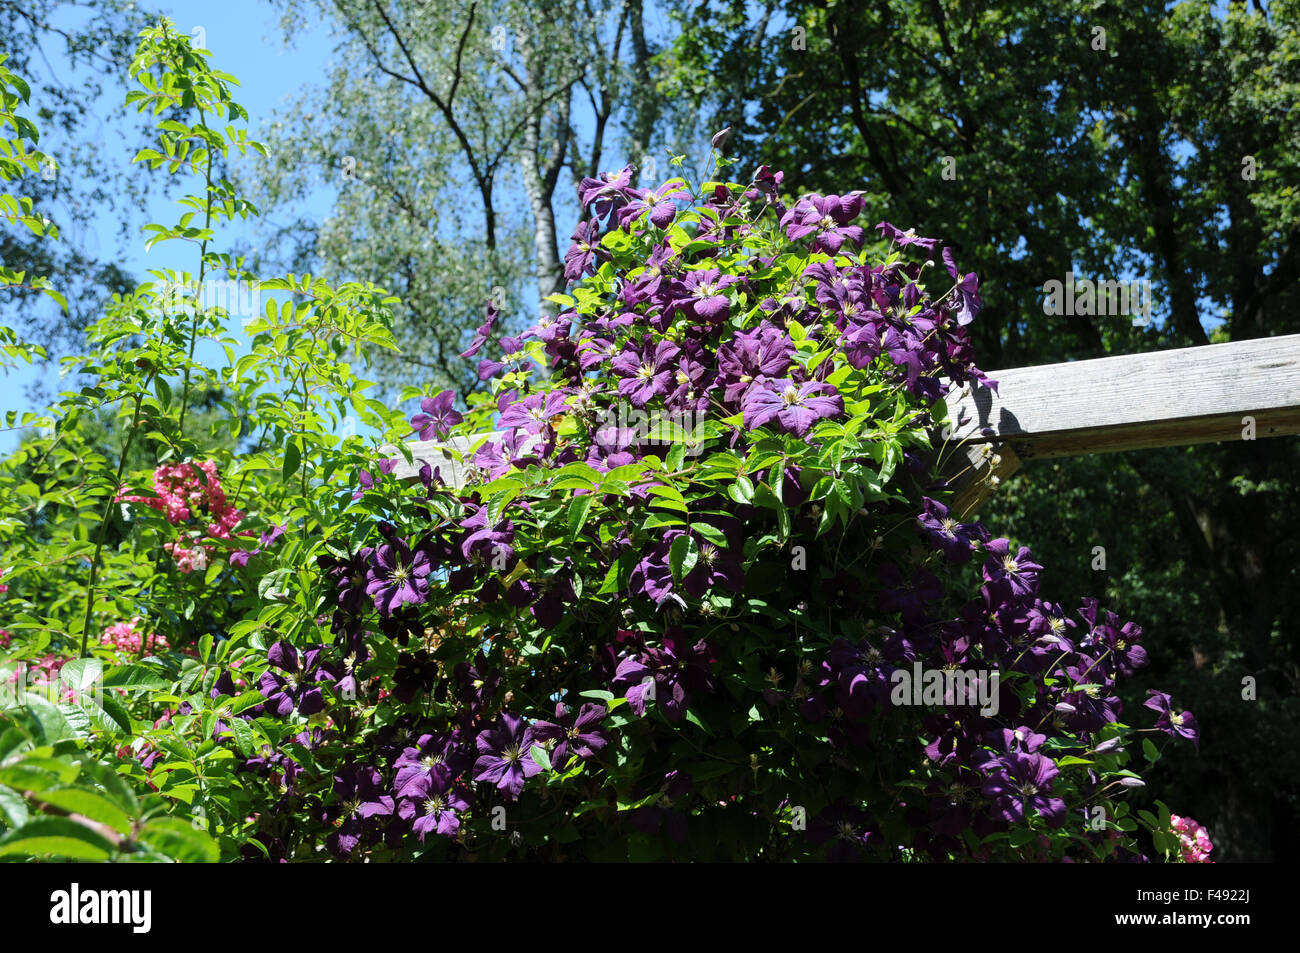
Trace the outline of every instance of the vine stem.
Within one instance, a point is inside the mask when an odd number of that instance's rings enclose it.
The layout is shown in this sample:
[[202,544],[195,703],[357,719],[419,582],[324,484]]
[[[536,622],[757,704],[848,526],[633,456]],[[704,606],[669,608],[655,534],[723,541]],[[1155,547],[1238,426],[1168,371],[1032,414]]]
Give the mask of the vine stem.
[[131,445],[139,428],[141,404],[157,370],[155,366],[151,371],[142,388],[136,395],[132,416],[132,424],[123,447],[111,493],[105,503],[101,517],[87,585],[86,604],[83,620],[82,637],[79,657],[84,658],[88,656],[88,640],[101,555],[108,522],[114,502],[121,487]]
[[[194,303],[194,315],[191,323],[187,362],[184,373],[182,393],[182,402],[179,414],[177,431],[180,438],[184,439],[184,422],[188,407],[190,372],[195,352],[207,263],[205,254],[210,237],[205,237],[200,244],[200,255],[199,274]],[[204,197],[205,219],[204,232],[210,232],[212,217],[212,178],[213,146],[209,138],[211,132],[207,126],[205,112],[202,102],[196,100],[200,123],[205,133],[204,140],[207,151],[204,164],[205,178],[205,193]]]

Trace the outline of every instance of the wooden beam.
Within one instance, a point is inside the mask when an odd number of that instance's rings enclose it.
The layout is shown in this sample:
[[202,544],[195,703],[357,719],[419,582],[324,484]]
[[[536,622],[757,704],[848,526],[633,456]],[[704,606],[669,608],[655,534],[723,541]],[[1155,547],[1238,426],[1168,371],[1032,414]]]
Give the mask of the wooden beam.
[[1008,444],[1020,458],[1055,457],[1242,439],[1250,417],[1256,438],[1300,434],[1300,334],[990,372],[1000,385],[997,393],[980,386],[966,388],[948,398],[952,440],[960,442]]

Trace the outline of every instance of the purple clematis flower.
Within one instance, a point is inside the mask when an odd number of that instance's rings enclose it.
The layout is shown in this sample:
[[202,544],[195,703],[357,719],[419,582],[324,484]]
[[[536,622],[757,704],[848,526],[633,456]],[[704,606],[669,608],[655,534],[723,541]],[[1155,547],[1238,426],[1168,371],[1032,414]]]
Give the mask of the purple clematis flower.
[[[362,469],[358,475],[359,488],[351,494],[354,502],[362,498],[365,492],[374,488],[376,481],[374,477],[368,470]],[[378,461],[378,467],[382,475],[390,475],[394,470],[398,461],[394,458]]]
[[1033,607],[1027,612],[1027,634],[1035,640],[1029,649],[1034,657],[1045,662],[1050,657],[1054,657],[1075,651],[1075,637],[1072,630],[1077,629],[1077,623],[1067,617],[1067,613],[1058,605],[1035,599]]
[[724,275],[717,268],[706,268],[687,272],[682,280],[672,283],[673,307],[694,319],[714,324],[725,322],[729,316],[729,301],[723,292],[740,280],[734,276]]
[[710,645],[702,639],[692,646],[676,635],[665,635],[660,649],[643,646],[638,653],[623,659],[614,673],[613,689],[623,691],[632,710],[639,716],[644,715],[647,701],[655,700],[671,721],[679,721],[685,714],[691,693],[700,694],[713,691],[711,668],[716,658]]
[[531,757],[531,749],[535,741],[533,729],[525,726],[521,717],[502,712],[495,727],[485,730],[478,735],[476,742],[480,755],[474,766],[474,780],[493,784],[512,801],[517,800],[527,779],[541,772],[541,766]]
[[983,568],[984,579],[993,588],[1006,590],[1017,600],[1032,599],[1038,588],[1038,573],[1043,567],[1032,560],[1032,552],[1026,547],[1020,547],[1016,555],[1012,556],[1009,551],[1010,541],[1004,537],[988,543],[985,548],[988,556]]
[[709,400],[707,391],[711,387],[714,375],[707,366],[694,357],[684,356],[673,375],[673,389],[665,398],[665,405],[668,409],[681,412],[702,411],[707,408]]
[[665,395],[674,382],[675,364],[681,352],[679,348],[670,341],[661,341],[656,344],[648,336],[639,350],[631,347],[621,352],[611,363],[611,369],[619,377],[618,388],[619,394],[628,398],[631,404],[638,409],[644,408],[654,397]]
[[859,808],[853,807],[841,801],[826,807],[813,818],[808,828],[809,843],[813,846],[826,845],[827,861],[834,863],[852,863],[862,860],[869,846],[878,836],[869,829],[871,822],[870,816]]
[[414,777],[405,785],[396,810],[397,816],[412,823],[412,830],[418,835],[421,842],[431,833],[454,838],[460,826],[458,812],[469,809],[470,803],[465,793],[454,784],[451,773],[445,764],[439,764],[430,770]]
[[427,600],[429,592],[428,576],[433,567],[429,555],[422,548],[413,552],[404,540],[395,538],[390,542],[381,545],[374,550],[367,580],[366,592],[373,598],[375,605],[384,616],[390,615],[403,604],[422,604]]
[[260,534],[258,547],[251,550],[237,551],[231,554],[229,560],[230,564],[245,567],[252,556],[258,555],[271,546],[287,531],[287,524],[275,524],[271,529]]
[[[887,346],[895,343],[898,337],[897,333],[886,325],[885,317],[876,311],[864,311],[858,320],[849,322],[842,337],[842,346],[848,363],[855,368],[862,369],[868,367],[882,352]],[[919,366],[915,373],[919,376]]]
[[540,743],[555,742],[550,754],[552,765],[557,770],[563,770],[573,755],[584,761],[596,758],[611,740],[606,731],[597,726],[608,715],[605,706],[597,703],[584,703],[576,713],[562,702],[557,702],[555,710],[555,722],[539,721],[534,724],[534,739]]
[[832,255],[838,254],[845,241],[849,241],[855,246],[860,246],[863,236],[863,228],[848,224],[861,213],[864,202],[862,192],[856,191],[845,196],[833,195],[822,196],[814,194],[805,196],[783,215],[779,223],[790,239],[795,240],[810,235],[814,235],[813,250],[826,252]]
[[717,358],[719,371],[718,382],[724,387],[724,400],[729,403],[739,402],[754,381],[764,378],[780,378],[789,371],[796,348],[787,332],[765,321],[751,331],[736,333],[731,342],[718,347]]
[[413,429],[417,431],[421,440],[429,440],[435,437],[445,438],[451,427],[461,422],[464,417],[452,407],[456,397],[453,391],[445,390],[430,398],[425,398],[420,402],[423,413],[412,416],[410,423]]
[[487,507],[482,507],[458,525],[470,531],[461,543],[461,552],[466,560],[477,559],[493,564],[495,568],[509,570],[515,566],[515,552],[513,547],[514,529],[513,522],[507,519],[490,527],[487,522],[489,514]]
[[592,206],[596,219],[603,219],[612,211],[617,211],[637,196],[631,185],[633,169],[630,165],[616,173],[604,172],[597,178],[584,177],[581,181],[578,188],[580,204],[584,207]]
[[326,821],[342,820],[338,829],[327,838],[327,846],[337,856],[346,856],[354,850],[371,827],[372,818],[392,815],[394,808],[393,799],[383,792],[381,775],[375,768],[365,765],[356,767],[349,766],[341,769],[334,779],[334,793],[339,801],[324,811]]
[[923,496],[924,510],[917,518],[917,522],[931,547],[943,553],[953,564],[963,564],[969,561],[973,552],[989,535],[979,523],[963,524],[952,517],[947,506]]
[[563,413],[567,407],[568,397],[563,391],[554,391],[547,393],[536,393],[507,405],[503,410],[500,420],[500,426],[505,429],[522,428],[531,433],[537,433],[549,426],[551,419]]
[[676,199],[689,201],[692,197],[679,180],[673,179],[652,190],[635,190],[638,196],[617,212],[617,219],[620,227],[625,228],[632,222],[644,214],[656,228],[665,229],[674,219],[677,213]]
[[364,547],[345,560],[327,553],[318,558],[318,564],[327,574],[338,592],[337,605],[349,613],[358,613],[363,609],[366,599],[367,572],[374,550],[370,547]]
[[784,180],[784,171],[774,171],[767,165],[761,165],[755,172],[750,186],[744,193],[744,197],[750,201],[757,202],[762,201],[765,206],[771,206],[778,217],[783,216],[786,211],[784,204],[780,200],[780,190]]
[[1141,627],[1132,622],[1121,624],[1118,616],[1112,611],[1102,612],[1095,598],[1085,598],[1078,614],[1090,626],[1087,635],[1079,641],[1080,647],[1091,650],[1102,649],[1106,651],[1106,656],[1119,676],[1131,677],[1137,668],[1143,667],[1147,662],[1147,652],[1139,643],[1143,633]]
[[284,674],[278,674],[270,670],[263,673],[259,681],[259,689],[266,700],[263,710],[285,718],[295,710],[307,717],[325,709],[325,700],[319,686],[321,647],[307,648],[301,659],[296,648],[283,639],[274,644],[267,652],[268,661]]
[[957,322],[960,327],[972,323],[982,308],[982,301],[978,293],[978,277],[975,273],[961,274],[957,268],[950,248],[944,247],[942,258],[946,268],[956,283],[954,291],[958,301]]
[[474,337],[469,348],[459,355],[463,358],[471,358],[477,355],[479,351],[489,338],[494,325],[500,316],[500,311],[492,300],[488,299],[485,308],[485,322],[476,329]]
[[398,798],[410,796],[406,787],[420,777],[442,767],[455,775],[465,770],[472,764],[473,756],[466,746],[460,729],[449,731],[421,735],[413,746],[405,747],[393,763],[396,770],[393,789]]
[[1076,731],[1096,732],[1107,724],[1118,721],[1122,708],[1122,702],[1113,692],[1113,681],[1106,676],[1102,668],[1086,655],[1080,655],[1077,663],[1062,666],[1061,670],[1077,690],[1064,692],[1059,700],[1072,708],[1074,712],[1064,712],[1066,724]]
[[1051,796],[1051,782],[1059,773],[1059,769],[1051,759],[1041,754],[1016,750],[991,759],[982,765],[985,777],[982,787],[983,793],[993,800],[996,813],[1006,822],[1015,823],[1025,820],[1031,811],[1037,811],[1054,827],[1061,827],[1066,819],[1065,803],[1061,798]]
[[886,222],[881,221],[876,227],[885,238],[898,243],[901,248],[914,244],[931,255],[938,243],[937,239],[918,237],[914,229],[910,229],[905,232]]
[[1144,706],[1160,714],[1156,727],[1161,731],[1172,736],[1178,736],[1191,740],[1199,749],[1199,726],[1192,712],[1188,711],[1177,712],[1173,710],[1171,695],[1154,690],[1148,690],[1149,697]]
[[473,461],[475,465],[487,471],[489,480],[494,480],[516,468],[523,468],[532,463],[537,462],[538,458],[531,452],[536,444],[536,438],[514,429],[493,440],[488,441],[474,454]]
[[812,380],[797,385],[791,378],[764,382],[746,391],[742,405],[743,419],[746,427],[752,430],[773,422],[779,431],[804,437],[818,420],[839,416],[844,412],[843,401],[834,386]]
[[588,221],[579,221],[571,237],[572,244],[566,253],[564,261],[564,274],[567,281],[572,282],[579,280],[584,274],[595,274],[597,258],[608,259],[608,254],[599,245],[599,221],[593,218]]

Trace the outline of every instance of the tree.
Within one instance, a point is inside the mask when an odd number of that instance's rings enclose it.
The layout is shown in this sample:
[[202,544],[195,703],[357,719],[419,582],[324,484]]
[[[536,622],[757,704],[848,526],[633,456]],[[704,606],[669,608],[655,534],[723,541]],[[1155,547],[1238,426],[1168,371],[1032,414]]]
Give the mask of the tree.
[[446,4],[349,0],[285,3],[285,31],[311,14],[332,18],[341,38],[326,86],[310,92],[270,129],[269,141],[278,160],[259,191],[273,214],[321,186],[337,191],[330,218],[317,224],[300,218],[282,227],[278,238],[294,237],[291,262],[331,274],[361,276],[386,285],[403,300],[396,326],[406,352],[385,362],[389,383],[407,379],[414,366],[424,381],[465,386],[465,362],[458,358],[468,329],[479,322],[485,297],[516,317],[555,306],[545,299],[565,286],[559,248],[579,213],[572,185],[609,162],[609,145],[621,134],[623,153],[642,155],[659,111],[648,80],[653,47],[647,39],[640,2],[552,0],[539,5],[504,0]]
[[[24,289],[11,290],[5,297],[12,323],[24,338],[45,348],[51,357],[81,347],[86,326],[98,316],[108,295],[127,291],[132,283],[115,259],[126,234],[129,209],[139,207],[144,199],[138,170],[126,170],[126,164],[104,147],[100,130],[89,129],[86,120],[106,88],[124,83],[136,32],[145,24],[146,15],[126,0],[97,0],[81,5],[59,0],[0,0],[0,46],[8,55],[7,68],[30,79],[35,120],[46,134],[42,147],[50,154],[39,174],[23,183],[35,206],[61,233],[62,241],[51,243],[22,228],[0,232],[0,264],[31,275],[52,276],[68,304],[66,316],[41,296]],[[101,227],[116,214],[122,225],[115,238]]]

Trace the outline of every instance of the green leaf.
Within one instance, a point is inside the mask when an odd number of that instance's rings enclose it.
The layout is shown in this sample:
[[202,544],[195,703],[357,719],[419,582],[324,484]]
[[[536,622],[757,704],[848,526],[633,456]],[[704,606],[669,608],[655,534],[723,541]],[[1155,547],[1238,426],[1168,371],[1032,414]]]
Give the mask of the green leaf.
[[85,825],[67,818],[51,817],[40,817],[30,821],[0,841],[0,855],[8,856],[17,855],[62,857],[75,860],[104,861],[111,857],[115,848],[109,840]]
[[1150,763],[1154,763],[1160,759],[1160,753],[1148,737],[1143,739],[1142,747],[1145,759]]
[[1017,848],[1025,846],[1032,842],[1036,836],[1035,832],[1031,829],[1026,827],[1017,827],[1011,831],[1009,840],[1012,847]]
[[103,676],[103,664],[99,659],[89,658],[81,658],[68,662],[60,669],[59,678],[64,685],[80,694],[95,684]]
[[699,553],[698,544],[688,533],[674,539],[670,547],[669,558],[670,567],[674,580],[678,583],[693,570],[698,560]]
[[81,787],[60,787],[46,790],[40,794],[40,801],[69,812],[79,814],[104,824],[123,835],[129,835],[131,831],[131,821],[127,814],[101,793]]
[[669,486],[657,486],[649,488],[649,493],[657,498],[653,505],[660,506],[685,513],[689,512],[685,499],[677,489]]
[[38,740],[46,744],[53,744],[58,741],[77,736],[75,732],[59,708],[40,696],[30,693],[22,693],[19,697],[19,707],[24,708],[30,713],[35,722],[41,736]]
[[176,817],[164,817],[152,821],[143,828],[137,839],[157,851],[179,862],[192,863],[216,863],[220,858],[220,850],[217,844],[206,832],[196,829],[191,822]]
[[128,734],[133,733],[129,714],[114,695],[106,693],[101,693],[96,700],[83,700],[82,707],[90,716],[95,723],[102,729],[111,731],[117,729]]
[[270,572],[259,581],[258,590],[259,598],[265,601],[286,601],[288,592],[281,586],[289,576],[292,571],[287,568],[282,568]]
[[29,814],[24,798],[19,794],[8,787],[0,786],[0,819],[8,826],[12,828],[18,828],[27,822]]
[[301,461],[301,454],[296,438],[290,438],[284,449],[284,457],[282,465],[282,480],[287,482],[299,468]]
[[534,762],[540,766],[544,771],[552,771],[552,766],[548,752],[544,748],[539,745],[534,744],[530,750],[530,754]]
[[240,751],[246,758],[251,756],[256,746],[256,738],[254,730],[248,722],[240,718],[231,718],[225,722],[236,743]]
[[124,688],[129,692],[133,691],[164,690],[169,684],[151,669],[141,664],[133,663],[111,669],[104,675],[103,684],[104,688]]
[[568,545],[573,545],[580,533],[585,523],[594,498],[594,494],[584,494],[573,499],[569,507],[568,518]]
[[728,487],[728,496],[738,503],[747,504],[754,500],[755,490],[753,482],[747,477],[739,474]]
[[714,734],[708,729],[694,712],[688,709],[685,713],[685,719],[698,727],[708,735]]
[[667,455],[666,464],[670,471],[681,471],[684,462],[686,447],[684,443],[677,443],[672,446]]

